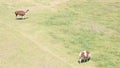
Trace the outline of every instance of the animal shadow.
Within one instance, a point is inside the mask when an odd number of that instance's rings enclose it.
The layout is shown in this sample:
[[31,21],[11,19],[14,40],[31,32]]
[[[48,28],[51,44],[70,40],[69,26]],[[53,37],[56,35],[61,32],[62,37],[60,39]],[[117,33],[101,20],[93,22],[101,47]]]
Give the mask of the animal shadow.
[[29,18],[27,17],[25,18],[16,18],[16,20],[24,20]]
[[[88,60],[82,60],[81,63],[85,63],[90,61],[90,57]],[[80,64],[80,61],[77,62]]]

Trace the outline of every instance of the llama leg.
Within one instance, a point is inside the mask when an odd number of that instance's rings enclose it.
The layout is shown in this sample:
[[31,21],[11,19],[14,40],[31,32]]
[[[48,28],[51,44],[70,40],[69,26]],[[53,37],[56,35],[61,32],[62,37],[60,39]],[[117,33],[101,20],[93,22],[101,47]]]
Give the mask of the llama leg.
[[84,59],[84,63],[86,61],[85,57]]
[[82,59],[79,59],[78,61],[79,65],[82,61]]
[[24,16],[22,16],[22,19],[24,19]]
[[91,59],[89,56],[88,61]]
[[17,20],[17,14],[15,12],[16,18]]
[[16,18],[17,20],[17,16],[16,14]]
[[86,56],[84,59],[84,62],[88,61],[87,60]]

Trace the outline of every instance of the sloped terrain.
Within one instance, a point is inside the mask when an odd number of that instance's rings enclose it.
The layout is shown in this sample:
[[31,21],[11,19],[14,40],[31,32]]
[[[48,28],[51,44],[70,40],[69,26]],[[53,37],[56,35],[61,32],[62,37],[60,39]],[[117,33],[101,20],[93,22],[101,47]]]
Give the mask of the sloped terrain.
[[[120,2],[117,0],[104,1],[102,0],[94,0],[90,1],[86,0],[34,0],[25,0],[14,1],[10,0],[6,1],[2,0],[0,2],[0,8],[3,10],[0,10],[0,68],[119,68],[120,66],[120,48],[120,26],[120,18]],[[78,64],[78,55],[81,50],[88,50],[90,51],[92,55],[92,59],[88,62],[80,64]],[[21,9],[25,10],[27,9],[31,10],[26,14],[27,19],[23,20],[16,20],[15,13],[14,15],[15,10],[19,10],[17,9]]]

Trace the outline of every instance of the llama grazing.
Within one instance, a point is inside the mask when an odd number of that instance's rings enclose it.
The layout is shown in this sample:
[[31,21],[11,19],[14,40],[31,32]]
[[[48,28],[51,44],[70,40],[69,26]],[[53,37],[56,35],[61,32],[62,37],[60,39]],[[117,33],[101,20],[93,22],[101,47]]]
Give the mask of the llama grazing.
[[91,56],[90,52],[88,51],[83,51],[79,53],[79,58],[78,63],[80,63],[85,62],[90,60]]
[[30,10],[22,11],[24,10],[17,10],[16,12],[15,10],[16,19],[18,15],[23,17],[21,18],[24,19],[24,15]]

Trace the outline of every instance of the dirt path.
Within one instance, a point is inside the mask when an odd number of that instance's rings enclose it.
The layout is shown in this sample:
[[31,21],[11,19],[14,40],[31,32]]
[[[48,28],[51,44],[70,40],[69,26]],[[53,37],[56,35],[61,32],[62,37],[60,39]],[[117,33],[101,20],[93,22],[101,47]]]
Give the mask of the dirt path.
[[60,56],[56,54],[48,49],[48,48],[42,45],[46,45],[44,43],[40,42],[41,43],[37,42],[34,38],[33,40],[31,36],[30,38],[30,36],[25,34],[26,33],[20,32],[20,34],[24,36],[24,38],[28,39],[29,40],[35,44],[39,49],[41,49],[50,54],[50,55],[55,57],[64,63],[71,66],[72,68],[75,67],[75,66],[69,63],[65,60],[62,59],[62,57],[58,57]]

